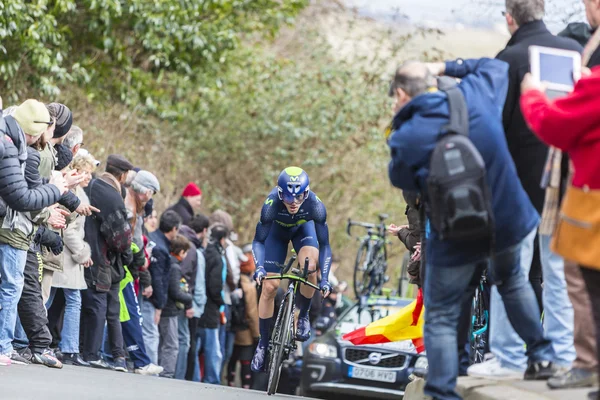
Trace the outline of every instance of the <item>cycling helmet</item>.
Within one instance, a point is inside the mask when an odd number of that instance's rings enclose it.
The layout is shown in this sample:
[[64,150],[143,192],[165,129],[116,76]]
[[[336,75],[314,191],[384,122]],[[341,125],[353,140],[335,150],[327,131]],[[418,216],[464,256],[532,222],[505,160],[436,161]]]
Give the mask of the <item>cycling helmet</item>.
[[279,199],[288,204],[297,203],[301,203],[307,199],[309,194],[309,178],[307,173],[302,169],[298,167],[288,167],[280,173],[277,184]]

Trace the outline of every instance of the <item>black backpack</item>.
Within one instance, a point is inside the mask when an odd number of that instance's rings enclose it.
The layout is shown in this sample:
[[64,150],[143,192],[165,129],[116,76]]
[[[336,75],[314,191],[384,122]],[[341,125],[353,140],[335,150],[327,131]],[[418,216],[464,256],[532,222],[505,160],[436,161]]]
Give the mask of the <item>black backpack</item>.
[[431,157],[429,175],[427,180],[428,200],[432,225],[443,240],[457,240],[464,241],[476,239],[487,238],[492,242],[491,252],[493,251],[494,223],[491,192],[486,180],[486,167],[481,155],[469,138],[469,119],[467,106],[463,95],[455,81],[451,84],[440,82],[440,88],[448,95],[450,120],[448,125],[444,126]]

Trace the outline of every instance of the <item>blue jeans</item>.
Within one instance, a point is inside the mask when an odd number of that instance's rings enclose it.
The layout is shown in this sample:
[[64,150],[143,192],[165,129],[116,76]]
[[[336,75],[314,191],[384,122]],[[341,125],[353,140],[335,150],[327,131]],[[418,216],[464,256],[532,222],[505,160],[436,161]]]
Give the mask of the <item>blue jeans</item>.
[[485,268],[488,267],[492,281],[497,285],[507,310],[510,322],[527,344],[527,354],[531,361],[553,360],[552,344],[544,338],[540,320],[540,313],[533,289],[520,270],[520,258],[523,242],[494,255],[493,259],[485,258],[478,262],[456,267],[448,267],[428,265],[425,271],[425,296],[426,300],[424,336],[429,362],[429,372],[424,393],[440,400],[456,400],[461,398],[455,391],[458,368],[457,335],[461,304],[473,296],[476,287]]
[[147,354],[153,364],[158,365],[159,333],[158,326],[154,322],[154,318],[156,309],[151,302],[147,300],[143,300],[142,305],[142,325],[143,339],[146,349]]
[[[58,346],[63,353],[68,353],[79,354],[79,337],[80,327],[81,305],[81,295],[80,290],[63,288],[65,299],[65,306],[63,326],[61,333],[61,341]],[[57,290],[54,286],[51,290],[50,296],[46,304],[46,309],[50,308],[53,302]]]
[[200,328],[198,330],[198,348],[202,350],[204,354],[204,376],[202,381],[205,383],[214,384],[221,384],[221,369],[223,357],[221,351],[221,347],[219,341],[219,328],[214,329]]
[[550,248],[551,236],[545,235],[540,235],[540,252],[544,283],[543,297],[544,311],[544,325],[546,336],[552,343],[555,356],[554,362],[561,367],[570,367],[576,357],[574,345],[574,314],[573,307],[569,298],[567,290],[564,267],[564,260],[558,255],[552,252]]
[[189,320],[182,311],[178,317],[178,328],[179,348],[176,367],[175,374],[175,379],[184,380],[186,375],[187,367],[187,362],[188,354],[190,347],[190,341]]
[[28,347],[29,347],[29,340],[24,329],[22,325],[19,317],[17,317],[17,320],[14,333],[14,338],[12,344],[13,348],[19,351]]
[[[527,358],[525,352],[525,343],[515,331],[508,318],[505,307],[497,287],[494,285],[491,290],[490,303],[490,350],[500,362],[501,366],[525,372],[527,364]],[[520,255],[520,272],[527,281],[529,286],[529,274],[534,252],[534,243],[536,232],[535,230],[526,237],[521,246]]]
[[[226,330],[226,325],[220,325],[219,330],[219,342],[220,340],[223,368],[231,357],[233,350],[235,338],[235,332],[230,332]],[[225,305],[225,315],[228,321],[231,317],[231,305]]]
[[17,307],[24,285],[24,271],[27,255],[27,251],[14,248],[7,244],[0,244],[0,276],[1,280],[0,287],[0,354],[10,354],[13,350],[12,342],[14,338],[14,333],[18,314]]

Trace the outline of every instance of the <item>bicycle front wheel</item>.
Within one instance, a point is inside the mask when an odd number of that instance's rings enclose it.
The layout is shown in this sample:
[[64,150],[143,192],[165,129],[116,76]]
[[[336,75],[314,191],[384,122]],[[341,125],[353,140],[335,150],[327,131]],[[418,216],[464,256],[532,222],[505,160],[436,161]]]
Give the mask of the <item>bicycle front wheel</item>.
[[269,375],[267,391],[268,396],[276,393],[281,373],[283,361],[286,356],[292,340],[293,320],[293,296],[289,291],[285,296],[280,307],[275,326],[272,336],[269,353],[269,362],[268,371]]
[[368,294],[369,290],[371,275],[370,277],[371,267],[370,260],[367,260],[368,254],[368,244],[366,241],[361,244],[357,253],[354,269],[354,277],[353,282],[355,294],[358,300],[362,296]]

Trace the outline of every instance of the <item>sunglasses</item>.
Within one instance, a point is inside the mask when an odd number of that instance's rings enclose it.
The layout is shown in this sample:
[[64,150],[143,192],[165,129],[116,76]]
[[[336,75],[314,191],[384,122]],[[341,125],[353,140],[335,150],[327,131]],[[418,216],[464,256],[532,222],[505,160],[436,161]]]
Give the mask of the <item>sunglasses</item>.
[[54,123],[54,121],[46,122],[48,121],[32,121],[35,123],[43,124],[47,124],[48,126],[52,126]]

